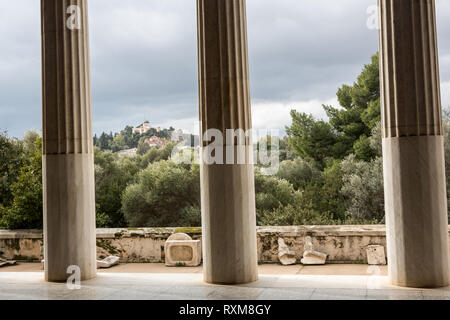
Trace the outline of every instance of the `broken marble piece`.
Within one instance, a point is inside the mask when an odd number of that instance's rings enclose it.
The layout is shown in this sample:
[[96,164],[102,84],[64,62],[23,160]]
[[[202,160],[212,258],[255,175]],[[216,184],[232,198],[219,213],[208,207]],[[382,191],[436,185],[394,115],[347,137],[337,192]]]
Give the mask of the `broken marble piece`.
[[120,258],[116,256],[110,256],[102,260],[97,260],[97,269],[104,268],[109,268],[113,266],[118,265],[119,263]]
[[5,258],[0,258],[0,267],[8,266],[11,265],[15,265],[16,263],[16,261],[4,259]]
[[314,250],[312,242],[312,238],[309,236],[307,236],[305,242],[305,250],[303,255],[303,259],[301,259],[301,263],[305,265],[322,265],[326,264],[327,254],[319,252]]
[[297,260],[296,258],[295,251],[290,250],[288,246],[282,238],[278,238],[278,258],[282,265],[291,265],[295,264]]
[[387,264],[384,246],[378,245],[370,245],[366,247],[367,259],[369,265],[385,265]]

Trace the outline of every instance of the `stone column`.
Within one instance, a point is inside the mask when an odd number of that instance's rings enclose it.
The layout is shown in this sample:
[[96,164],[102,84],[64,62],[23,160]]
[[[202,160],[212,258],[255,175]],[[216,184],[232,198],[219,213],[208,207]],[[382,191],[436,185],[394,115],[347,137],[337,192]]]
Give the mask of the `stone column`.
[[448,223],[441,106],[437,43],[436,34],[435,0],[379,0],[381,25],[380,38],[380,57],[382,105],[384,171],[389,273],[392,283],[399,286],[416,287],[436,287],[449,285]]
[[[242,136],[238,139],[228,140],[229,146],[236,151],[243,147],[245,161],[239,161],[235,155],[231,163],[226,162],[226,147],[218,147],[215,156],[221,159],[213,164],[207,164],[204,157],[201,166],[201,185],[203,236],[204,280],[209,283],[234,284],[251,282],[258,280],[254,179],[251,136]],[[199,63],[199,96],[202,143],[202,150],[205,151],[210,142],[204,136],[209,129],[215,129],[226,138],[226,131],[231,129],[247,131],[251,129],[251,109],[250,102],[245,0],[198,0],[198,41]],[[219,141],[212,139],[215,143]]]
[[43,177],[45,277],[47,281],[64,281],[70,276],[67,272],[68,266],[79,266],[82,281],[96,276],[96,249],[95,204],[93,149],[89,53],[87,0],[41,0],[42,30],[43,104]]

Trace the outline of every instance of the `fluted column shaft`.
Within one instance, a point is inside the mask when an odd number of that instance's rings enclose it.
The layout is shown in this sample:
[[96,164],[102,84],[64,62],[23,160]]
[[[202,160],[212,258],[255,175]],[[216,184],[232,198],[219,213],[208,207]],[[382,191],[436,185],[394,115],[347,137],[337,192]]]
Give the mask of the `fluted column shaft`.
[[[233,284],[257,281],[257,252],[254,177],[252,159],[252,145],[251,136],[247,135],[241,140],[227,141],[235,151],[240,147],[245,147],[245,162],[234,161],[231,165],[226,158],[224,145],[223,163],[201,164],[201,184],[203,235],[204,278],[206,282]],[[198,42],[199,64],[199,96],[202,145],[203,151],[213,141],[205,140],[205,133],[211,129],[217,129],[226,140],[227,130],[251,130],[251,108],[250,103],[245,0],[198,0]]]
[[47,281],[64,281],[69,277],[68,266],[79,266],[82,280],[93,278],[96,274],[95,213],[95,201],[91,103],[87,0],[41,0],[43,89],[43,159],[44,241],[45,275]]
[[449,285],[448,228],[445,171],[438,57],[436,31],[435,0],[379,0],[381,28],[380,35],[380,60],[382,95],[383,144],[386,214],[388,249],[389,275],[393,284],[412,287],[436,287]]

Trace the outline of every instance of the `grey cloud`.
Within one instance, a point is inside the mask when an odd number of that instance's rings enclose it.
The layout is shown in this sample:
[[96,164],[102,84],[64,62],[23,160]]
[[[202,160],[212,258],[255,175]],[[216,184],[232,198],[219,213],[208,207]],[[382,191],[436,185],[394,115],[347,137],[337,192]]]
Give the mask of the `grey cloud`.
[[[155,124],[169,123],[197,117],[197,64],[195,0],[90,0],[89,6],[94,123],[95,131],[117,131],[127,124],[136,125],[146,118]],[[345,83],[351,83],[378,48],[377,31],[366,28],[367,7],[376,4],[376,0],[247,0],[248,30],[252,97],[253,103],[268,102],[273,104],[315,100],[324,101],[333,98],[338,87]],[[39,0],[22,0],[12,2],[2,1],[0,5],[0,36],[2,43],[0,54],[0,129],[8,129],[11,135],[21,136],[28,128],[41,128],[41,86]],[[450,82],[450,0],[436,0],[442,82]]]

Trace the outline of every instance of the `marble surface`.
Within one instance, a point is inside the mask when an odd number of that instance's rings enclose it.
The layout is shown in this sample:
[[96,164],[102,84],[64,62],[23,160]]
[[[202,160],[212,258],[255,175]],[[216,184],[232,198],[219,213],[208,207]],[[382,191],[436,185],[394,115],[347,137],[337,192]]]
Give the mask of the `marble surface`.
[[258,281],[250,284],[233,286],[223,285],[212,285],[204,283],[202,273],[180,273],[176,274],[152,273],[99,273],[97,278],[82,282],[80,290],[69,290],[65,284],[45,282],[43,272],[0,272],[0,299],[37,300],[154,300],[253,300],[349,300],[409,300],[442,299],[450,300],[450,287],[435,289],[406,289],[389,285],[388,278],[384,276],[350,275],[307,275],[303,274],[287,275],[263,274]]

